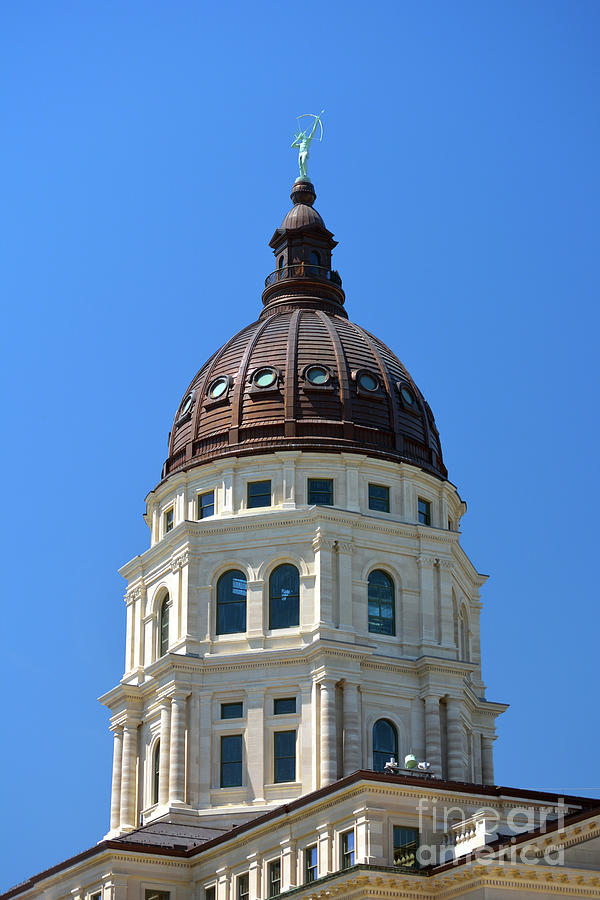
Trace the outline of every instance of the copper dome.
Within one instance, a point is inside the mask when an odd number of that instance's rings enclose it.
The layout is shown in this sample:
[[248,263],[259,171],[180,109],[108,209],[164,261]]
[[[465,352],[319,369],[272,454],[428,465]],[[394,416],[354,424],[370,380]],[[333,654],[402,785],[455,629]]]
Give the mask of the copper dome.
[[311,182],[296,183],[292,192],[294,207],[270,241],[278,267],[267,279],[263,299],[264,308],[259,319],[236,334],[204,364],[187,389],[174,419],[163,476],[219,458],[288,450],[348,452],[414,464],[439,477],[447,478],[439,437],[431,410],[404,366],[384,343],[347,318],[340,276],[331,267],[331,251],[336,243],[312,205],[316,196]]

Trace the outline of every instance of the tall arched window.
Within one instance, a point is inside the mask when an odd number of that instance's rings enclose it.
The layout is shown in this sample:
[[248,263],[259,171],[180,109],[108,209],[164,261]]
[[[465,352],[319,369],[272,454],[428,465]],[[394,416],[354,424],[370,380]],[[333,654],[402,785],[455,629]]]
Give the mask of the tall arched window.
[[273,571],[269,580],[269,629],[276,629],[288,628],[299,625],[299,573],[297,568],[290,564],[282,564]]
[[283,269],[284,265],[284,256],[283,254],[279,256],[278,263],[278,267],[279,269]]
[[398,740],[396,728],[388,719],[380,719],[375,724],[373,728],[373,771],[383,772],[385,764],[393,757],[397,762],[398,758]]
[[245,574],[238,570],[231,570],[220,576],[217,585],[217,599],[216,630],[217,634],[237,633],[246,631],[246,605],[247,583]]
[[160,741],[157,741],[153,754],[152,779],[152,803],[158,803],[159,797],[160,758]]
[[171,607],[169,595],[167,594],[164,598],[160,606],[159,627],[159,656],[163,656],[168,652],[169,644],[169,621],[170,607]]
[[469,646],[468,626],[466,613],[464,607],[461,610],[459,623],[460,645],[459,652],[460,650],[460,658],[467,661],[470,659]]
[[386,573],[380,570],[375,570],[370,573],[368,580],[368,632],[395,635],[394,588],[392,580]]

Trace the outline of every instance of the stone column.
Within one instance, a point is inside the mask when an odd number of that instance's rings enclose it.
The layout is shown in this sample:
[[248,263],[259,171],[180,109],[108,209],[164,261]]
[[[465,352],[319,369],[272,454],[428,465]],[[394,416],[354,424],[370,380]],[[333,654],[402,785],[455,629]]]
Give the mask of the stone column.
[[111,831],[118,831],[120,822],[121,785],[122,771],[123,735],[123,729],[121,725],[114,728],[114,744],[111,799],[111,808],[110,827]]
[[426,743],[426,756],[427,760],[431,765],[434,774],[441,778],[442,774],[441,739],[439,697],[435,696],[425,696],[425,721]]
[[454,698],[448,698],[446,702],[447,718],[448,775],[449,780],[463,781],[465,777],[463,753],[463,739],[460,704],[458,700]]
[[200,801],[200,786],[199,782],[200,774],[200,743],[199,739],[200,731],[200,695],[194,692],[190,697],[190,720],[188,750],[188,797],[190,805],[197,806]]
[[123,727],[123,743],[122,762],[120,808],[120,830],[133,830],[137,826],[136,819],[136,788],[137,736],[138,722],[134,720],[127,720]]
[[335,683],[332,678],[320,682],[321,720],[320,763],[320,786],[323,787],[335,781],[337,776],[336,726],[335,691]]
[[343,686],[343,774],[347,775],[361,768],[362,750],[362,743],[361,739],[362,733],[360,718],[360,696],[357,684],[344,681]]
[[166,698],[161,701],[160,738],[159,799],[159,804],[164,805],[168,803],[169,795],[169,776],[170,754],[171,714],[171,702],[170,698]]
[[482,735],[481,742],[482,774],[482,780],[484,785],[494,785],[494,780],[493,746],[493,738]]
[[169,804],[185,804],[185,737],[186,715],[186,698],[184,694],[177,693],[172,697],[171,718],[171,732],[169,778]]

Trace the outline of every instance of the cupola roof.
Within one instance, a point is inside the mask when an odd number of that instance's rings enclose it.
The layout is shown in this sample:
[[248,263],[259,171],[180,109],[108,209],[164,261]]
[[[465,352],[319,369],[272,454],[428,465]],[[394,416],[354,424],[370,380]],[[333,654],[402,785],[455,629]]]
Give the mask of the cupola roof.
[[298,179],[291,193],[294,205],[270,240],[277,268],[266,279],[261,317],[228,340],[201,368],[186,391],[175,415],[163,476],[220,458],[289,450],[332,452],[355,452],[373,457],[411,463],[443,479],[447,478],[439,437],[430,408],[403,364],[382,341],[348,319],[341,277],[331,266],[331,253],[336,243],[313,204],[316,196],[312,183]]

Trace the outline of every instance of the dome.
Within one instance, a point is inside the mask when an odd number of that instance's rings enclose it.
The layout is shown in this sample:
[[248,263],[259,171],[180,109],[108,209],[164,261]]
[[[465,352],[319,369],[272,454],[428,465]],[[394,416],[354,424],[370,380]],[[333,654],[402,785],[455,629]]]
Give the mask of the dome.
[[348,452],[413,464],[443,479],[447,478],[439,437],[430,408],[402,363],[382,341],[348,319],[340,275],[331,268],[331,251],[337,244],[312,205],[316,196],[311,183],[296,181],[292,193],[294,206],[270,241],[278,266],[266,279],[261,317],[237,333],[206,362],[189,385],[175,415],[163,476],[220,458],[285,451]]

